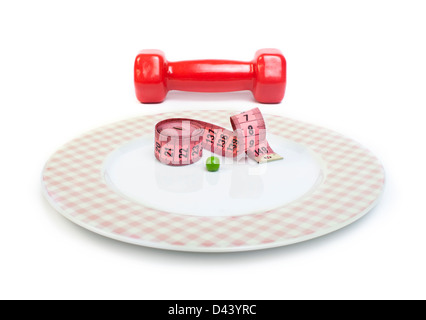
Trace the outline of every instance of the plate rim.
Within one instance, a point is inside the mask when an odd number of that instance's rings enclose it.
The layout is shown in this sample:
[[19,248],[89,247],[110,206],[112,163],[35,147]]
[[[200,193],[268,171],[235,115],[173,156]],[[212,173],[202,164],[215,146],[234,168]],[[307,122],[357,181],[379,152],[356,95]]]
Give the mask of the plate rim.
[[47,200],[50,205],[64,217],[82,228],[107,238],[133,245],[144,247],[169,251],[189,252],[200,253],[228,253],[239,252],[254,251],[284,247],[294,244],[309,241],[327,235],[344,228],[352,224],[363,217],[376,206],[383,196],[386,183],[385,181],[377,198],[373,203],[360,214],[346,221],[346,223],[337,225],[321,232],[311,234],[289,240],[283,240],[281,244],[280,241],[257,245],[238,246],[230,247],[209,247],[207,248],[199,246],[192,247],[187,245],[183,246],[173,245],[169,244],[165,245],[159,245],[162,243],[151,242],[138,240],[110,233],[105,232],[92,226],[86,225],[77,219],[65,213],[49,196],[43,183],[42,193],[43,197]]

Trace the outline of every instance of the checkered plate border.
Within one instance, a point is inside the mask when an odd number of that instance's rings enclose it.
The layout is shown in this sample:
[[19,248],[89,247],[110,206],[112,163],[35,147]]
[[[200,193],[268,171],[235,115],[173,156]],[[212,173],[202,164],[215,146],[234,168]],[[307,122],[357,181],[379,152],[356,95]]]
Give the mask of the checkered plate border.
[[339,229],[362,217],[376,204],[384,185],[384,170],[375,156],[357,143],[330,130],[277,116],[265,116],[268,132],[303,145],[315,153],[323,161],[324,179],[313,191],[299,199],[283,206],[256,214],[231,217],[209,217],[187,216],[157,210],[123,197],[107,185],[103,175],[103,164],[108,155],[122,145],[153,131],[156,123],[166,118],[183,117],[204,120],[229,128],[229,118],[236,112],[226,111],[185,111],[144,116],[117,122],[89,132],[71,141],[56,152],[47,162],[42,174],[43,191],[50,204],[63,215],[75,223],[96,233],[118,240],[143,246],[182,251],[218,252],[246,251],[287,245],[315,238]]

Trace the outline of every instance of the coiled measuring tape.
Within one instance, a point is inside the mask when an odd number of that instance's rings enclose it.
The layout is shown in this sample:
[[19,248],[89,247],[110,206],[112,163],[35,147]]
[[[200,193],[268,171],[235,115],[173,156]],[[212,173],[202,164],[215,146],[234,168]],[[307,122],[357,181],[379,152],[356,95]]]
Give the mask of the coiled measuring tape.
[[236,159],[237,161],[247,156],[260,163],[283,159],[284,158],[273,151],[266,139],[266,129],[265,122],[261,113],[258,107],[231,117],[230,118],[233,132],[222,127],[206,122],[198,120],[182,118],[176,118],[163,120],[156,124],[155,129],[155,157],[164,164],[178,166],[191,164],[197,161],[202,157],[202,153],[204,149],[225,157],[231,157]]

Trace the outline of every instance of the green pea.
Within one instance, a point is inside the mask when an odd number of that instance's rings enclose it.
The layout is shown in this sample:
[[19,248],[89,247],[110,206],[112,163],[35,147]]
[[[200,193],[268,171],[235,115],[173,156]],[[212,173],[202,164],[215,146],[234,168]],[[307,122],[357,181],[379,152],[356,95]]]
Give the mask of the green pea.
[[220,166],[220,160],[218,157],[212,156],[210,157],[208,157],[206,161],[206,167],[208,171],[213,172],[218,171]]

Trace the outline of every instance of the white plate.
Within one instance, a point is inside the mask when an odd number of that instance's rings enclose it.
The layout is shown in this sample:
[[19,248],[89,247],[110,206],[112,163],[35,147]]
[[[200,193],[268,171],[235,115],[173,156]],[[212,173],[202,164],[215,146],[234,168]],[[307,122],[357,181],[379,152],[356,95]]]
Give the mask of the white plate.
[[[92,231],[114,239],[140,245],[173,250],[218,252],[253,250],[286,245],[314,238],[344,227],[367,213],[375,204],[383,188],[384,174],[382,166],[372,154],[355,142],[329,130],[276,116],[265,116],[270,144],[285,159],[265,164],[258,164],[248,158],[244,164],[235,164],[231,159],[222,159],[221,169],[214,173],[205,171],[204,159],[192,165],[180,167],[167,166],[158,162],[153,155],[154,142],[153,133],[155,123],[166,118],[183,117],[204,120],[229,128],[229,117],[235,113],[228,111],[188,111],[134,118],[109,125],[90,132],[70,142],[54,154],[45,166],[42,178],[45,195],[54,208],[72,221]],[[210,155],[205,151],[204,158]]]

